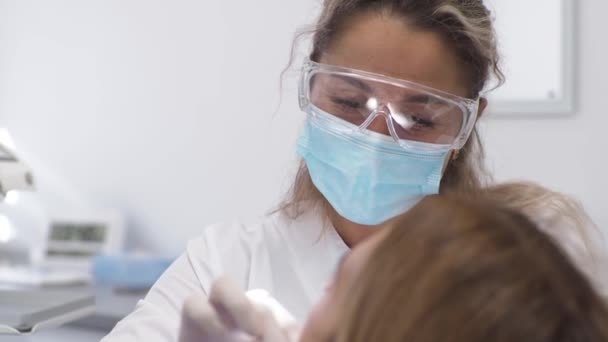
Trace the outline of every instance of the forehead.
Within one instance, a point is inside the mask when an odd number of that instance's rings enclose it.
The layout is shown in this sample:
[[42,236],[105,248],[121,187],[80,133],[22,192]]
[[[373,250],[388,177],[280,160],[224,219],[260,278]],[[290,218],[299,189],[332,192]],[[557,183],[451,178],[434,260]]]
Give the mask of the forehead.
[[455,54],[437,33],[413,29],[402,20],[391,16],[373,13],[368,13],[356,16],[343,25],[340,33],[334,39],[329,47],[320,58],[322,63],[338,65],[385,75],[401,79],[409,80],[463,97],[467,95],[467,89],[461,64]]

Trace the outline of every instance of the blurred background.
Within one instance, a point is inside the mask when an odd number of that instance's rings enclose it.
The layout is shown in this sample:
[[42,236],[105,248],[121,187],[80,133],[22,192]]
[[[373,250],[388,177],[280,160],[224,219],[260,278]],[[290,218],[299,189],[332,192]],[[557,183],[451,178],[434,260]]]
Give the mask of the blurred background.
[[[41,248],[64,248],[50,239],[49,230],[61,241],[62,232],[71,232],[85,242],[95,238],[96,224],[109,228],[112,237],[102,237],[100,251],[125,251],[170,259],[179,255],[187,242],[211,223],[237,219],[250,221],[274,208],[290,185],[296,162],[295,143],[304,115],[299,110],[296,97],[299,60],[307,50],[306,40],[295,50],[296,62],[286,70],[281,87],[281,73],[288,65],[295,30],[313,22],[320,7],[319,1],[123,0],[0,0],[0,129],[16,155],[31,168],[36,180],[36,192],[19,198],[37,220]],[[493,98],[497,101],[481,122],[489,166],[498,181],[528,179],[579,198],[599,227],[608,233],[608,209],[603,198],[608,190],[608,120],[606,94],[608,45],[603,44],[608,27],[604,15],[608,10],[608,1],[570,1],[515,1],[495,0],[487,3],[496,11],[507,74],[514,77]],[[0,221],[0,243],[12,236]]]

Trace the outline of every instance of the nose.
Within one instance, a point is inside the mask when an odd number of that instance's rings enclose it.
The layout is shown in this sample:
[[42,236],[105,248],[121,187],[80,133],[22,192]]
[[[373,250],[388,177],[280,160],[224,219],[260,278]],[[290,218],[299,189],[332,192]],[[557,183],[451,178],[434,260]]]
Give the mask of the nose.
[[380,112],[375,117],[370,124],[366,127],[367,129],[375,132],[378,133],[386,135],[390,135],[390,133],[386,120],[387,120],[386,116],[387,114]]

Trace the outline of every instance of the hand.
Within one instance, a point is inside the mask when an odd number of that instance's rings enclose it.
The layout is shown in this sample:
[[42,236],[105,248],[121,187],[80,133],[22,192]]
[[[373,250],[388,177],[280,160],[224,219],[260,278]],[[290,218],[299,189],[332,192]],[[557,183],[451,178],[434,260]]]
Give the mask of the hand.
[[182,313],[179,340],[181,342],[290,342],[297,341],[297,328],[294,322],[289,322],[281,327],[270,310],[264,306],[254,303],[247,296],[234,282],[227,278],[220,278],[214,282],[208,298],[204,293],[195,294],[185,301]]

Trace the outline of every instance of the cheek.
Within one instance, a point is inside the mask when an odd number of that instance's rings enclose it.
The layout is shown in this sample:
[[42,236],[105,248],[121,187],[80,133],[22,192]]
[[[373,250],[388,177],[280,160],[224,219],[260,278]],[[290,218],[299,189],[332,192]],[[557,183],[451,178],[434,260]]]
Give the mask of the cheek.
[[331,305],[331,296],[330,292],[326,292],[322,299],[314,306],[303,328],[300,342],[315,342],[330,341],[335,329],[337,315],[336,311],[336,305]]

